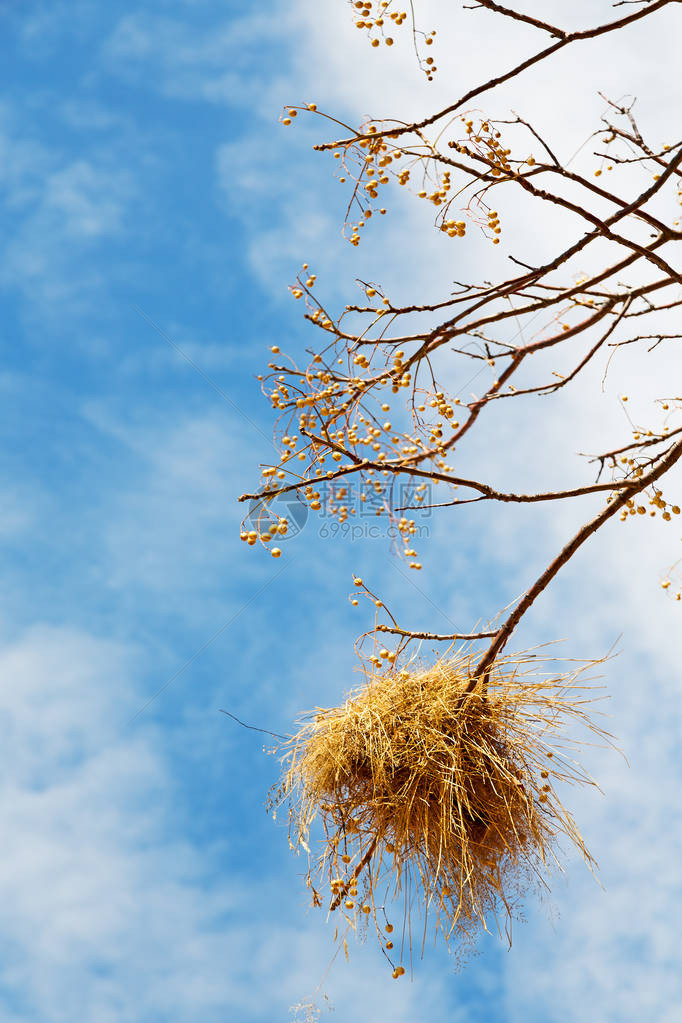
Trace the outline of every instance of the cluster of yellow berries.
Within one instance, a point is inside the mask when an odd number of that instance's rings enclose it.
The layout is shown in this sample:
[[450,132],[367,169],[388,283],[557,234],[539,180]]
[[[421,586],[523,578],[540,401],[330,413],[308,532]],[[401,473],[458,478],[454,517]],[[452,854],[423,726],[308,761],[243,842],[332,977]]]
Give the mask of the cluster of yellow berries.
[[[354,908],[355,904],[352,900],[357,897],[358,893],[356,884],[352,883],[349,885],[347,881],[340,877],[331,880],[330,885],[333,896],[345,892],[350,897],[344,902],[344,907],[349,910]],[[349,857],[344,857],[344,859],[349,859]]]
[[[376,346],[347,349],[342,338],[337,349],[314,355],[306,369],[300,369],[273,344],[269,349],[277,359],[269,363],[270,377],[258,376],[274,410],[283,416],[277,459],[262,468],[262,485],[258,496],[263,524],[255,523],[253,510],[240,533],[246,545],[270,544],[277,535],[286,535],[287,519],[271,517],[272,499],[284,491],[295,493],[313,511],[325,511],[341,525],[357,514],[389,514],[398,550],[414,571],[423,569],[413,544],[418,531],[414,520],[392,512],[391,484],[405,469],[435,467],[439,473],[434,485],[455,471],[446,460],[460,425],[456,412],[461,400],[448,398],[443,391],[431,392],[417,405],[410,359],[401,348],[376,369],[372,367]],[[320,328],[335,335],[340,330],[313,295],[318,278],[306,262],[290,290],[294,300],[306,299],[307,317]],[[393,395],[412,389],[413,432],[397,429],[386,415],[392,407],[380,392],[388,387]],[[372,310],[378,319],[391,305],[378,286],[362,285]],[[428,483],[415,481],[407,500],[423,506]],[[433,421],[421,415],[427,411],[427,403],[438,417]],[[271,546],[272,556],[281,557],[281,549]]]
[[313,112],[317,111],[317,105],[314,103],[310,103],[305,106],[306,107],[298,108],[293,107],[285,109],[284,114],[280,119],[282,124],[286,126],[291,125],[292,121],[298,116],[298,109],[301,109]]
[[[349,231],[351,244],[358,246],[360,239],[360,232],[375,211],[386,215],[386,208],[379,208],[377,202],[381,187],[389,184],[392,177],[403,188],[410,183],[412,168],[398,165],[407,155],[394,141],[398,136],[394,133],[381,133],[375,124],[369,124],[362,131],[362,135],[352,149],[335,152],[334,157],[338,160],[343,159],[343,172],[337,179],[344,184],[350,176],[355,183],[354,201],[360,206],[361,216],[357,222],[346,226]],[[452,188],[451,171],[445,169],[430,190],[423,186],[416,194],[421,199],[425,199],[437,207],[442,207],[439,223],[440,230],[452,237],[464,237],[466,230],[466,222],[448,218],[449,202],[448,198]],[[429,155],[410,155],[411,160],[425,165],[425,178],[428,171]],[[373,209],[366,200],[375,204]]]
[[[456,397],[451,404],[443,392],[435,392],[433,399],[429,402],[430,406],[446,419],[451,420],[450,425],[454,428],[458,428],[460,424],[455,417],[455,408],[461,404],[460,399]],[[439,424],[433,432],[434,440],[438,439],[442,434],[442,424]]]
[[439,228],[441,232],[445,233],[450,237],[464,237],[466,233],[466,222],[461,220],[446,219],[452,200],[448,201],[448,195],[452,187],[451,171],[445,171],[436,188],[430,192],[422,188],[417,194],[418,198],[428,201],[437,207],[445,205],[440,217]]
[[[378,653],[373,653],[365,659],[376,668],[395,666],[397,658],[397,653],[383,646],[379,648]],[[380,623],[376,628],[376,632],[386,632],[388,627]],[[373,598],[377,608],[383,607],[383,603],[375,598]],[[353,598],[352,604],[357,607],[357,600]],[[368,592],[368,597],[373,595]],[[388,851],[393,851],[391,846]],[[363,581],[359,580],[360,584]],[[358,581],[356,579],[356,586]]]
[[[543,769],[540,774],[543,784],[535,786],[538,793],[538,801],[543,804],[547,802],[552,789],[551,785],[548,780],[549,778],[549,770]],[[520,772],[516,772],[516,783],[522,790],[524,789],[523,780],[523,776]],[[546,756],[551,759],[554,755],[552,751],[547,751]]]
[[[350,506],[352,493],[343,480],[330,485],[323,499],[319,481],[326,484],[353,469],[359,477],[360,489],[356,495],[363,506],[370,496],[385,501],[385,484],[381,478],[393,475],[381,465],[387,462],[408,463],[416,457],[429,457],[429,450],[419,436],[395,432],[392,423],[364,413],[356,401],[362,393],[362,378],[340,376],[327,369],[315,369],[322,357],[316,356],[305,374],[294,369],[276,376],[270,395],[273,407],[298,416],[298,433],[290,428],[280,439],[281,448],[278,463],[265,466],[262,471],[264,502],[262,508],[267,508],[267,495],[273,496],[292,483],[313,512],[323,510],[342,524],[358,510]],[[414,519],[395,518],[397,534],[402,542],[402,553],[412,569],[423,568],[412,545],[417,529]],[[285,535],[288,528],[287,519],[267,520],[262,530],[241,531],[241,539],[253,547],[259,539],[267,545],[277,533]],[[411,384],[411,374],[404,364],[404,351],[398,350],[393,357],[393,367],[383,382],[395,393]],[[442,422],[431,428],[430,436],[442,457]],[[432,404],[447,415],[453,410],[441,392]],[[353,358],[353,366],[369,369],[369,361],[362,352]],[[415,496],[418,503],[423,501],[426,484],[418,484]],[[389,508],[382,502],[376,509],[377,516]],[[325,469],[328,457],[333,462],[333,469]],[[380,409],[387,412],[391,407],[384,401]],[[272,556],[279,557],[282,551],[274,547]],[[271,352],[279,355],[279,346],[272,345]],[[331,428],[335,419],[343,428]],[[359,456],[362,463],[361,471],[356,471]],[[351,397],[356,410],[350,415]],[[361,456],[363,449],[368,450],[369,457]],[[307,395],[303,390],[304,384],[309,387]],[[305,284],[311,286],[312,274]]]
[[[401,26],[407,17],[407,12],[389,11],[391,5],[390,0],[382,0],[376,6],[376,14],[372,10],[374,5],[372,0],[351,0],[357,19],[355,24],[358,29],[368,29],[371,45],[375,48],[379,46],[382,37],[386,45],[392,46],[394,41],[392,37],[384,34],[386,23],[386,18],[396,26]],[[378,28],[379,35],[374,34]]]
[[[657,513],[657,509],[662,511],[662,519],[667,522],[671,521],[673,515],[679,515],[681,510],[679,505],[671,505],[664,499],[660,490],[655,490],[649,501],[649,506],[652,510],[648,513],[651,517],[655,517]],[[620,515],[620,521],[626,521],[632,516],[639,515],[641,516],[646,515],[647,510],[644,504],[637,504],[635,498],[628,500]],[[635,477],[642,474],[641,469],[635,468],[633,474]],[[623,460],[629,462],[630,466],[635,466],[634,460]]]
[[447,198],[448,193],[452,187],[451,182],[451,175],[450,171],[445,171],[442,179],[438,187],[430,193],[423,189],[417,193],[418,197],[422,199],[427,199],[436,206],[440,206]]
[[[398,350],[391,365],[380,375],[372,375],[369,360],[362,353],[353,357],[353,368],[370,371],[367,377],[331,372],[329,368],[316,370],[312,367],[304,374],[299,371],[290,371],[293,381],[283,373],[276,377],[270,396],[273,407],[281,411],[299,411],[299,433],[306,435],[309,427],[314,430],[321,420],[328,424],[334,421],[344,424],[341,429],[327,430],[329,439],[326,444],[316,441],[311,442],[319,476],[329,450],[334,461],[341,462],[345,456],[360,455],[363,446],[375,453],[365,460],[379,463],[392,459],[420,461],[430,453],[433,444],[440,455],[443,444],[443,421],[420,427],[428,437],[429,445],[417,434],[396,432],[389,420],[380,425],[376,417],[367,418],[359,408],[353,417],[348,416],[351,405],[355,406],[366,390],[390,387],[393,394],[412,386],[412,373],[403,361],[404,353]],[[454,417],[457,399],[451,404],[442,396],[433,399],[431,403],[456,428],[460,424]],[[287,448],[283,456],[285,461],[292,457],[299,434],[287,436]],[[272,466],[262,471],[264,476],[282,478],[283,468]],[[380,407],[382,412],[391,408],[386,401]],[[424,412],[427,406],[417,405],[417,411]]]
[[[259,539],[264,544],[268,544],[279,535],[284,536],[288,533],[288,521],[282,517],[278,517],[277,522],[273,521],[264,526],[259,523],[259,530],[248,530],[243,529],[240,533],[240,539],[249,546],[254,546]],[[271,557],[278,558],[281,556],[282,552],[280,548],[275,546],[270,548]]]
[[[342,905],[349,920],[356,919],[360,914],[367,918],[372,914],[372,906],[363,898],[358,901],[358,895],[357,878],[352,875],[348,878],[338,875],[329,879],[330,889],[336,905]],[[383,947],[389,952],[395,947],[391,936],[395,927],[387,921],[383,927],[385,933],[381,940]],[[405,968],[399,965],[392,970],[393,979],[397,979],[405,974]],[[345,854],[340,857],[346,871],[351,861],[350,855]],[[387,849],[393,850],[392,846],[387,843]],[[336,870],[340,869],[336,861]],[[318,900],[317,905],[322,905]],[[333,903],[331,908],[336,908]]]
[[[417,197],[430,203],[439,209],[437,224],[440,231],[451,237],[466,237],[467,221],[450,217],[450,207],[454,200],[451,169],[437,172],[427,187],[426,181],[431,176],[430,165],[438,162],[431,152],[419,154],[405,152],[395,141],[399,135],[370,123],[361,128],[356,144],[334,152],[334,158],[343,162],[339,182],[346,183],[349,178],[356,183],[351,203],[360,206],[360,216],[356,222],[346,224],[345,229],[350,242],[356,247],[360,241],[360,233],[375,212],[386,214],[386,209],[378,206],[379,190],[393,179],[403,187],[408,185],[413,175],[413,167],[399,164],[408,157],[412,163],[422,164],[424,177],[421,188],[415,192]],[[508,158],[511,151],[499,144],[500,133],[494,131],[488,121],[482,121],[475,135],[473,121],[463,118],[468,138],[463,142],[450,141],[449,146],[469,156],[474,155],[474,150],[464,143],[472,143],[479,154],[485,152],[492,177],[513,173]],[[489,228],[494,244],[499,244],[500,223],[497,211],[491,211],[482,226]],[[535,162],[531,156],[527,162],[531,165]]]
[[499,217],[497,211],[493,210],[488,212],[487,216],[488,220],[488,228],[493,234],[493,239],[492,237],[493,244],[499,244],[500,239],[498,237],[501,232]]
[[[459,140],[451,140],[447,146],[464,155],[482,157],[489,166],[491,175],[496,178],[505,175],[511,175],[513,171],[509,158],[511,154],[511,149],[504,148],[501,142],[501,132],[493,128],[489,121],[485,120],[480,121],[478,127],[474,127],[474,120],[462,115],[461,120],[465,128],[466,137]],[[535,160],[531,157],[526,162],[533,166]]]
[[[360,231],[376,211],[385,216],[386,208],[371,207],[365,200],[376,201],[381,185],[389,184],[390,178],[388,168],[393,161],[399,159],[402,155],[398,149],[389,145],[388,136],[373,138],[378,132],[376,125],[370,124],[363,130],[364,137],[360,138],[354,147],[344,153],[343,173],[338,179],[341,183],[345,183],[349,174],[355,182],[354,200],[360,206],[361,214],[359,219],[355,224],[347,225],[344,230],[350,229],[350,243],[357,247],[360,240]],[[342,153],[338,150],[333,157],[338,160],[342,160]],[[354,157],[354,166],[345,161]]]
[[[437,67],[432,57],[427,57],[424,61],[424,69],[428,81],[433,81],[433,76],[437,71]],[[425,37],[425,41],[426,45],[432,45],[435,34],[435,31]]]
[[[375,4],[374,0],[350,0],[355,20],[356,27],[360,30],[366,30],[372,48],[378,48],[383,41],[384,45],[391,47],[394,43],[394,38],[385,31],[390,30],[391,26],[398,27],[402,26],[409,16],[405,10],[393,9],[393,0],[381,0]],[[436,70],[433,58],[429,57],[422,61],[420,59],[420,65],[427,75],[427,79],[431,81]],[[424,36],[425,45],[431,46],[436,34],[435,30],[428,34],[418,33]]]
[[[656,517],[659,511],[664,522],[671,522],[675,516],[682,514],[682,508],[677,504],[672,504],[665,499],[661,490],[654,487],[648,494],[648,517]],[[647,516],[647,507],[643,500],[643,494],[628,499],[619,516],[621,522],[626,522],[632,517],[638,516],[643,517]],[[642,477],[644,470],[644,466],[639,464],[636,458],[626,455],[622,455],[618,463],[624,472],[626,479],[636,479]],[[653,438],[654,434],[652,430],[637,429],[633,433],[634,441],[640,441],[642,437]],[[662,589],[666,591],[671,588],[673,581],[669,578],[664,578],[660,584]],[[670,409],[669,401],[659,401],[664,412]],[[674,595],[677,601],[682,601],[682,590],[677,590]],[[664,437],[669,431],[669,426],[665,425],[659,436]],[[623,394],[620,401],[627,402],[629,395]],[[608,503],[615,498],[616,494],[606,499]]]

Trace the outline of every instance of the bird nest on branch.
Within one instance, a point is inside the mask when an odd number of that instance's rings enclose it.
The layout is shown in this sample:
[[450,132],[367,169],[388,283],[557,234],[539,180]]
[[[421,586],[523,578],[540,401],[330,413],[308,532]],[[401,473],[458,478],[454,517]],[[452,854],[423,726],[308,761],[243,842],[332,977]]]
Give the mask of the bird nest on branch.
[[[526,654],[498,658],[484,684],[474,677],[475,653],[460,651],[453,659],[441,660],[428,669],[368,673],[365,684],[352,692],[341,707],[314,711],[283,747],[284,777],[273,803],[289,802],[290,845],[309,853],[308,883],[314,903],[346,918],[347,925],[357,929],[363,923],[375,931],[396,978],[406,971],[400,963],[412,954],[412,929],[418,926],[422,946],[430,927],[462,951],[492,919],[504,927],[511,942],[511,920],[532,882],[544,884],[550,859],[557,865],[554,839],[562,835],[575,845],[590,866],[594,864],[569,813],[562,806],[554,788],[557,781],[594,784],[568,755],[573,744],[562,734],[567,719],[578,719],[603,738],[607,735],[588,718],[583,706],[596,698],[578,678],[585,667],[558,677],[537,674],[537,659]],[[403,918],[398,937],[389,918],[389,905],[402,898]],[[311,851],[311,825],[319,818],[323,832],[321,851]]]

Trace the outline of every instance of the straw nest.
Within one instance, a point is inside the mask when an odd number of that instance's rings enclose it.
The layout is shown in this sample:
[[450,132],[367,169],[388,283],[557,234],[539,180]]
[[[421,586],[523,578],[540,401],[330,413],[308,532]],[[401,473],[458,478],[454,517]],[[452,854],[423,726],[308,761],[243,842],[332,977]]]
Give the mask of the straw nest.
[[[528,654],[504,657],[495,662],[485,690],[468,691],[475,664],[474,653],[461,652],[426,669],[373,674],[339,707],[314,711],[283,747],[285,774],[273,803],[289,800],[290,845],[309,853],[308,883],[315,905],[323,905],[356,929],[362,922],[375,931],[397,977],[406,971],[399,963],[411,954],[416,917],[420,917],[418,945],[425,942],[429,924],[462,951],[492,919],[504,927],[511,942],[511,920],[532,883],[544,885],[550,859],[557,863],[554,839],[563,834],[593,864],[575,825],[556,794],[556,782],[592,783],[568,754],[572,743],[562,735],[567,720],[577,718],[602,735],[582,708],[595,698],[577,680],[580,671],[558,677],[537,676],[537,660]],[[402,898],[402,919],[398,936],[391,935],[390,906]],[[311,851],[311,827],[316,817],[322,824],[321,852]]]

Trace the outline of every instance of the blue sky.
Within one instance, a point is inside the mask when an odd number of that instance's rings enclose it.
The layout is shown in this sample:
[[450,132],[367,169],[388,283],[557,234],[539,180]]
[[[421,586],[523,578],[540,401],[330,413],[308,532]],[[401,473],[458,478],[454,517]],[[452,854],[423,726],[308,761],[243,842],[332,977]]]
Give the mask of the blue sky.
[[[308,121],[288,131],[276,123],[283,103],[313,101],[356,122],[366,112],[428,111],[478,69],[473,45],[429,92],[404,45],[375,64],[341,0],[318,6],[267,1],[255,7],[210,0],[42,3],[0,4],[6,48],[0,104],[0,199],[3,219],[0,510],[3,585],[0,622],[3,854],[0,858],[0,1014],[8,1023],[280,1021],[318,986],[334,953],[330,928],[306,904],[301,862],[290,857],[284,829],[267,818],[263,804],[278,767],[260,739],[219,714],[221,706],[262,727],[286,732],[304,708],[336,703],[356,680],[353,641],[370,622],[347,602],[352,571],[361,572],[409,624],[443,630],[450,621],[469,629],[517,596],[586,511],[464,513],[455,522],[426,520],[419,585],[392,556],[385,537],[348,543],[323,537],[311,520],[277,563],[240,543],[238,494],[253,486],[269,453],[272,422],[256,381],[273,342],[293,352],[312,342],[286,289],[304,259],[314,265],[327,301],[341,305],[353,294],[353,276],[376,276],[408,295],[439,294],[462,269],[445,263],[440,243],[405,196],[356,252],[340,238],[345,198],[326,158],[311,152],[324,127]],[[680,836],[678,613],[657,586],[680,541],[653,529],[624,543],[616,530],[578,557],[523,631],[520,645],[564,637],[571,656],[600,656],[621,633],[622,654],[606,667],[611,723],[631,763],[599,750],[589,756],[606,794],[576,793],[575,811],[601,867],[602,888],[572,860],[546,905],[531,899],[511,952],[494,936],[483,936],[477,957],[458,975],[442,950],[428,948],[412,982],[394,983],[371,947],[352,947],[350,965],[339,959],[323,985],[340,1019],[394,1020],[398,1023],[652,1019],[673,1023],[681,990],[673,943],[682,902],[677,855]],[[538,79],[499,103],[525,103],[539,118],[565,118],[566,146],[587,136],[600,109],[596,89],[641,89],[642,109],[662,132],[667,117],[652,98],[664,85],[669,96],[678,12],[665,23],[619,43],[605,62],[562,61],[557,71],[575,89],[570,111],[552,106]],[[572,395],[523,425],[539,434],[532,466],[521,443],[502,450],[488,439],[465,454],[500,483],[523,468],[531,481],[581,467],[573,452],[619,425],[616,394],[638,365],[615,367],[611,396]],[[473,28],[463,14],[433,0],[424,15],[459,39]],[[487,20],[489,59],[529,43],[523,28],[498,38]],[[662,354],[643,389],[653,391],[675,368]],[[491,255],[472,238],[465,265],[474,274]],[[571,16],[592,18],[596,3],[580,0]],[[641,54],[655,38],[660,59],[654,67]]]

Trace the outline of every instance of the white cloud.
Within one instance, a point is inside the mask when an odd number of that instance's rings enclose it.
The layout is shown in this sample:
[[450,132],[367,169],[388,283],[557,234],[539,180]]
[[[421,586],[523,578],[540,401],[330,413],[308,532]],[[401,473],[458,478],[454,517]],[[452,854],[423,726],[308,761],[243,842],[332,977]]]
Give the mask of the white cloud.
[[4,192],[3,198],[10,210],[20,209],[26,205],[36,201],[40,194],[42,182],[55,166],[55,157],[48,147],[35,138],[26,137],[18,126],[18,118],[15,110],[7,102],[0,106],[0,185]]
[[36,516],[36,504],[35,495],[31,493],[27,487],[20,485],[14,480],[3,480],[0,484],[0,536],[7,538],[23,533],[34,523]]
[[[63,1],[49,4],[39,2],[32,5],[33,9],[25,13],[18,23],[18,33],[22,43],[33,56],[41,55],[54,46],[67,27],[69,32],[78,36],[86,35],[94,23],[96,12],[87,0],[77,0],[69,5]],[[72,23],[66,16],[70,14],[73,19]]]
[[124,171],[109,172],[96,169],[85,160],[77,160],[65,168],[51,175],[45,183],[44,209],[47,216],[52,216],[60,222],[65,235],[74,239],[116,234],[121,230],[124,208],[124,200],[130,196],[130,181]]
[[[268,17],[266,13],[257,12],[215,22],[204,29],[197,27],[188,16],[183,19],[141,11],[122,16],[102,47],[102,58],[113,73],[139,81],[169,97],[218,103],[241,107],[248,105],[254,110],[263,109],[263,97],[248,87],[248,79],[253,63],[253,47],[267,46],[279,32],[276,20]],[[155,71],[153,77],[149,78],[150,67]]]
[[71,311],[94,303],[106,279],[104,272],[87,259],[93,245],[122,236],[128,227],[126,219],[136,191],[132,173],[105,160],[65,157],[55,149],[46,147],[16,126],[16,114],[7,120],[5,130],[0,137],[0,148],[7,156],[4,169],[4,203],[9,213],[19,215],[11,221],[0,267],[0,284],[21,294],[27,316],[43,322],[48,312],[53,315],[56,308]]
[[228,949],[215,924],[235,900],[225,885],[205,889],[197,852],[173,834],[172,779],[152,731],[132,731],[127,724],[140,703],[134,680],[140,653],[117,642],[96,638],[73,629],[36,626],[4,645],[1,658],[4,683],[1,698],[5,761],[2,783],[3,852],[0,874],[3,908],[3,958],[1,982],[6,991],[21,998],[29,1015],[53,1022],[86,1016],[94,1021],[138,1019],[146,1013],[167,1011],[172,1003],[177,1019],[210,1018],[228,996],[229,982],[220,969]]
[[113,112],[103,104],[89,100],[77,99],[68,99],[58,105],[58,112],[66,124],[80,130],[91,130],[106,131],[125,124],[125,118],[121,115]]
[[[233,547],[240,514],[234,489],[237,478],[244,472],[259,435],[230,408],[183,416],[179,421],[146,412],[128,419],[106,404],[92,402],[84,410],[85,417],[100,433],[121,443],[121,464],[129,467],[120,487],[113,483],[100,524],[104,570],[108,585],[117,588],[137,585],[171,595],[176,589],[186,597],[187,588],[215,587],[217,579],[208,568],[230,561],[225,547]],[[222,399],[213,396],[207,386],[205,403],[211,408]]]

